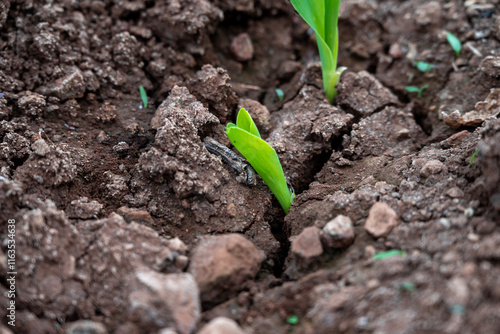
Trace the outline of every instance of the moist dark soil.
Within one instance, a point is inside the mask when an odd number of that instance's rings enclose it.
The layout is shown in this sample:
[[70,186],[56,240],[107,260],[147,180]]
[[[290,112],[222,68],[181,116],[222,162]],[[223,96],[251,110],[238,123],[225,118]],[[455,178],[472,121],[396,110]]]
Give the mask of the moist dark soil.
[[[42,0],[0,0],[0,252],[1,264],[0,333],[380,333],[500,333],[500,2],[496,0],[445,1],[341,0],[339,65],[347,67],[337,87],[339,93],[332,106],[324,95],[315,35],[295,12],[289,1],[235,0]],[[276,149],[286,176],[297,195],[287,216],[261,179],[249,185],[241,171],[204,147],[208,137],[232,149],[223,127],[234,120],[240,107],[248,109],[267,142]],[[459,38],[463,47],[458,58],[447,41],[448,31]],[[425,73],[415,66],[419,61],[434,65]],[[405,88],[426,86],[420,97]],[[147,107],[139,94],[140,85],[147,91]]]

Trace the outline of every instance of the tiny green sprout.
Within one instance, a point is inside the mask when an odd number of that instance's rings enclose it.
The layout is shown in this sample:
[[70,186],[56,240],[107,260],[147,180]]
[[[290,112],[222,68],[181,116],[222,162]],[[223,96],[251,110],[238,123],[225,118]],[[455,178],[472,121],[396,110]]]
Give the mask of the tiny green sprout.
[[407,281],[402,281],[399,285],[399,290],[404,291],[409,291],[411,292],[416,290],[416,287],[414,283]]
[[448,31],[446,36],[449,43],[452,48],[455,52],[457,58],[461,56],[460,55],[462,45],[460,41],[456,36],[449,32]]
[[474,160],[474,159],[476,156],[478,152],[477,149],[473,154],[470,159],[470,165],[473,166]]
[[148,104],[148,100],[146,92],[143,86],[141,84],[140,88],[139,86],[140,94],[144,107],[145,108],[147,108]]
[[418,98],[421,98],[422,96],[423,91],[428,88],[428,85],[425,85],[421,87],[420,88],[416,86],[406,86],[405,89],[406,91],[411,93],[413,92],[417,92],[418,94],[417,93]]
[[390,257],[399,256],[404,256],[405,254],[405,252],[401,250],[394,249],[392,250],[380,252],[376,254],[373,255],[373,259],[378,260],[385,259]]
[[295,196],[294,192],[289,190],[280,161],[276,152],[270,145],[261,138],[259,131],[252,118],[243,107],[238,112],[236,124],[228,123],[226,127],[226,133],[230,141],[245,158],[260,176],[276,197],[286,214],[287,214]]
[[345,70],[345,67],[337,68],[338,46],[339,42],[338,25],[338,17],[340,5],[340,0],[291,0],[292,5],[299,14],[314,31],[316,36],[322,66],[323,86],[327,97],[332,104],[337,92],[334,86],[339,82],[341,73]]
[[288,316],[286,320],[287,323],[291,325],[297,325],[299,322],[299,317],[296,315],[291,315],[293,316]]
[[284,93],[282,89],[278,88],[275,89],[276,95],[277,95],[280,102],[283,101],[284,97]]
[[425,62],[419,61],[415,63],[415,65],[419,71],[424,72],[424,73],[429,71],[431,69],[435,67],[435,65]]

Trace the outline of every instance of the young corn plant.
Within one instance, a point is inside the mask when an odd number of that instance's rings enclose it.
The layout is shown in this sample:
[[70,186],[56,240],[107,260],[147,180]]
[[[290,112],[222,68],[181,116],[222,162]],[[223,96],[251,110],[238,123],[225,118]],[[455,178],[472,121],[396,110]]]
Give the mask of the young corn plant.
[[341,74],[346,68],[342,67],[337,68],[338,46],[339,42],[338,25],[338,16],[340,5],[340,0],[291,0],[292,5],[299,14],[311,27],[315,33],[319,51],[322,67],[323,87],[331,104],[337,94],[335,86],[339,81]]
[[284,211],[287,214],[295,196],[294,192],[288,188],[284,173],[276,151],[266,142],[261,137],[257,127],[251,117],[245,109],[241,108],[237,116],[236,124],[228,123],[226,127],[226,133],[230,141],[245,158],[260,176],[276,197]]

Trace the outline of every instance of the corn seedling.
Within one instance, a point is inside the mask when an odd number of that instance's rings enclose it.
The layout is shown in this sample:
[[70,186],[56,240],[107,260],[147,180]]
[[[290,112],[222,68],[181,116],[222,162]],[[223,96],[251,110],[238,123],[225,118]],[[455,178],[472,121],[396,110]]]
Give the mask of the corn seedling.
[[431,69],[435,67],[433,64],[428,63],[420,61],[419,61],[415,63],[415,65],[420,71],[424,72],[424,73],[429,71]]
[[461,51],[462,45],[460,41],[456,36],[449,32],[447,32],[447,40],[452,48],[455,52],[456,58],[460,57],[460,53]]
[[474,159],[476,156],[478,152],[479,151],[475,151],[471,157],[470,160],[470,165],[473,166],[474,160]]
[[420,88],[416,86],[409,86],[405,87],[405,90],[410,93],[417,92],[418,99],[419,98],[423,97],[422,96],[423,91],[428,88],[428,85],[425,85],[421,87]]
[[337,92],[334,86],[339,82],[341,74],[345,67],[337,68],[338,46],[339,42],[338,27],[338,16],[340,5],[340,0],[290,0],[293,6],[299,14],[314,31],[316,36],[322,67],[323,86],[327,97],[332,104]]
[[299,317],[296,315],[291,315],[293,316],[288,316],[286,320],[287,324],[294,326],[298,324],[299,322]]
[[276,90],[275,88],[276,95],[277,95],[280,102],[283,101],[284,97],[284,93],[282,89],[278,88]]
[[381,252],[378,253],[373,255],[373,259],[378,260],[384,259],[395,256],[404,256],[405,254],[405,252],[401,250],[394,249],[392,250]]
[[239,152],[243,155],[274,194],[285,212],[287,214],[295,195],[293,191],[289,190],[280,161],[276,152],[270,145],[261,138],[259,131],[252,118],[244,108],[241,108],[237,116],[236,124],[228,123],[226,127],[226,133],[229,139]]
[[145,108],[147,108],[148,104],[148,100],[146,92],[143,86],[141,84],[140,88],[139,86],[140,94],[144,107]]

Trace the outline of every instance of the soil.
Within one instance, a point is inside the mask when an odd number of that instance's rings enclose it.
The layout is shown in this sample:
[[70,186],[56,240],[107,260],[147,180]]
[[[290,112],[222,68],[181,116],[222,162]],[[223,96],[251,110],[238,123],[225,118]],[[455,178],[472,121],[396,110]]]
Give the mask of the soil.
[[[287,1],[235,0],[102,0],[0,0],[0,227],[2,270],[0,307],[1,333],[380,333],[500,333],[500,0],[444,1],[342,0],[339,22],[340,40],[339,65],[349,68],[342,75],[333,106],[325,99],[314,35]],[[207,136],[231,148],[223,127],[235,118],[238,108],[244,106],[255,119],[263,137],[276,149],[286,175],[297,195],[287,216],[259,177],[256,185],[248,184],[229,164],[207,150],[204,143]],[[462,41],[461,55],[457,58],[445,36],[450,31]],[[419,97],[404,87],[429,85]],[[423,73],[414,64],[421,60],[435,66]],[[148,94],[146,107],[138,91],[142,85]],[[373,255],[390,250],[399,251],[385,258]]]

